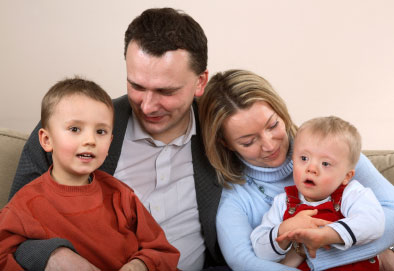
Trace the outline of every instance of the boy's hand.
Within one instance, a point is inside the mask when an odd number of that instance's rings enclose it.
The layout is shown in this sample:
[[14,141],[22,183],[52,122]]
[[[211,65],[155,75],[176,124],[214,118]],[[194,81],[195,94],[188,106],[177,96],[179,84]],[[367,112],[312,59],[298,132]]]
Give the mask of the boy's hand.
[[293,217],[286,220],[281,223],[278,230],[278,238],[276,239],[279,245],[282,249],[286,249],[290,244],[291,240],[285,237],[284,234],[287,236],[288,233],[293,231],[297,229],[301,229],[316,228],[327,225],[332,222],[325,220],[311,217],[317,214],[318,210],[305,210],[301,211]]
[[148,271],[148,269],[142,260],[136,259],[134,259],[132,260],[126,264],[122,266],[122,268],[118,271]]
[[287,232],[277,238],[278,242],[285,239],[291,241],[295,241],[299,243],[303,243],[307,249],[310,257],[315,258],[317,249],[324,247],[329,250],[330,244],[339,243],[343,243],[343,241],[337,232],[330,227],[323,227],[321,228],[297,229],[293,231]]
[[80,256],[80,255],[65,247],[60,247],[53,252],[50,257],[46,266],[45,271],[65,271],[69,270],[72,271],[76,270],[87,271],[98,271],[100,270],[84,258]]

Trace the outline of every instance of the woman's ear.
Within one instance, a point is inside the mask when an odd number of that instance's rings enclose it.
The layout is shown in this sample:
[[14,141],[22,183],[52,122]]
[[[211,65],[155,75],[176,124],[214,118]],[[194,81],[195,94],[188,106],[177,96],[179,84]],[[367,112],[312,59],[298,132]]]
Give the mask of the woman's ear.
[[46,129],[42,128],[38,131],[39,139],[40,144],[42,147],[46,152],[52,152],[53,148],[51,140],[51,138],[50,134]]
[[350,170],[350,171],[346,173],[345,179],[343,180],[342,185],[347,185],[354,176],[355,174],[355,170],[354,169]]

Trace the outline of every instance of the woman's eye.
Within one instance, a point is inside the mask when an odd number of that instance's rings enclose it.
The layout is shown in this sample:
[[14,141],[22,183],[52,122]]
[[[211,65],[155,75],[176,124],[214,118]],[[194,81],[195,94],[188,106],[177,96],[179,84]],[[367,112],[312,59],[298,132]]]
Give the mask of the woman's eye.
[[279,122],[280,121],[276,121],[273,125],[272,124],[270,128],[271,130],[278,126]]
[[77,127],[71,127],[68,129],[72,132],[78,132],[81,130]]
[[253,143],[253,141],[247,143],[244,143],[240,144],[244,147],[248,147],[252,145]]

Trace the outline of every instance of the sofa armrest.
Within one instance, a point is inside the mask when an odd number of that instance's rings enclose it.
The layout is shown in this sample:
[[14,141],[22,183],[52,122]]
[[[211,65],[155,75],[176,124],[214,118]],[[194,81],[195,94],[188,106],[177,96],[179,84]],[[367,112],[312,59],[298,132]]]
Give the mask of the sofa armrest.
[[394,150],[364,150],[363,152],[371,161],[374,165],[387,180],[389,180],[394,186]]
[[17,168],[22,149],[29,135],[22,133],[18,132],[11,129],[0,128],[0,174],[1,178],[0,185],[0,209],[7,203],[11,185]]

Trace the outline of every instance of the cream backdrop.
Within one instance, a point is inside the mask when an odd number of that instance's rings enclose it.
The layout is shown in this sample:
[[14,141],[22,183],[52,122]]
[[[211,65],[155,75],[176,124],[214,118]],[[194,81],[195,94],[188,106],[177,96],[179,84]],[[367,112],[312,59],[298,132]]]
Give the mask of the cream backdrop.
[[337,115],[355,124],[363,136],[363,149],[394,149],[394,0],[264,0],[260,1],[218,0],[186,1],[182,0],[156,1],[151,0],[143,1],[120,0],[116,1],[94,0],[0,0],[0,90],[0,126],[30,132],[39,119],[41,98],[56,81],[77,74],[96,81],[114,98],[126,93],[125,63],[123,56],[123,34],[131,20],[147,8],[168,6],[184,10],[197,20],[205,30],[209,43],[209,67],[210,74],[232,68],[241,68],[253,71],[267,78],[287,102],[291,114],[297,124],[316,116]]

